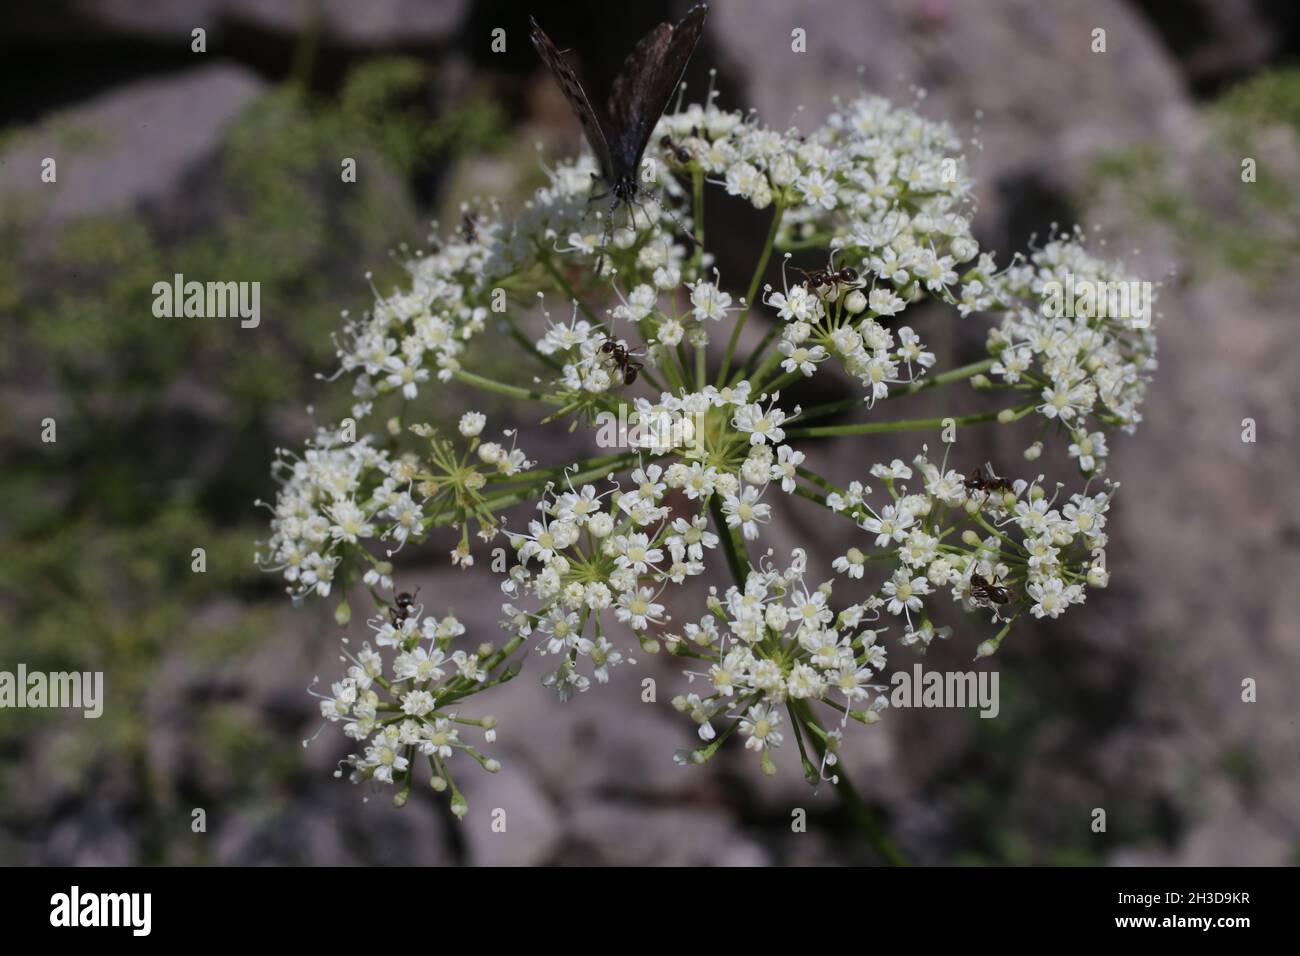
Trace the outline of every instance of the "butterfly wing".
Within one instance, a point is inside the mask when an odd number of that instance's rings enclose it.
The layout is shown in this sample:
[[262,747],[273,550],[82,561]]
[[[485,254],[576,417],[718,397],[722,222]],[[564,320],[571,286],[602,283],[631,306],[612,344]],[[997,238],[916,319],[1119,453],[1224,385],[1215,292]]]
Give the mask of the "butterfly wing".
[[579,120],[600,166],[603,178],[610,183],[614,182],[614,169],[609,142],[602,128],[602,124],[573,70],[565,61],[559,50],[534,19],[530,17],[530,38],[539,55],[552,74],[573,111]]
[[651,134],[679,83],[700,37],[708,10],[707,3],[695,4],[677,26],[663,22],[643,37],[628,56],[611,89],[608,105],[611,155],[616,179],[634,177]]

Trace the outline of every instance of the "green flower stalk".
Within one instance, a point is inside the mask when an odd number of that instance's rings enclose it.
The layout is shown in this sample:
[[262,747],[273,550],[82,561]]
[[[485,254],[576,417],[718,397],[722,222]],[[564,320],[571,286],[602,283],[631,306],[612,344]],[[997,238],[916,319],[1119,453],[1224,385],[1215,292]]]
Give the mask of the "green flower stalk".
[[[944,601],[971,613],[971,649],[991,655],[1017,620],[1057,617],[1107,583],[1105,521],[1115,485],[1102,478],[1111,433],[1134,430],[1155,353],[1149,298],[1133,311],[1063,307],[1060,290],[1132,282],[1120,266],[1091,257],[1077,233],[1060,236],[999,268],[971,237],[972,185],[952,130],[870,96],[839,105],[818,131],[776,131],[709,103],[663,116],[652,142],[673,144],[651,167],[660,181],[638,213],[606,230],[599,204],[589,204],[591,158],[559,164],[529,204],[509,217],[486,205],[466,209],[463,227],[408,263],[409,282],[345,325],[338,339],[339,375],[351,378],[355,423],[389,423],[357,437],[322,427],[299,457],[283,451],[274,468],[281,485],[260,562],[283,575],[294,598],[329,597],[364,583],[377,606],[368,624],[393,661],[364,644],[321,707],[361,748],[349,761],[353,778],[394,785],[403,803],[422,756],[435,790],[449,792],[458,815],[468,807],[453,780],[454,762],[499,769],[464,739],[470,729],[493,738],[496,724],[463,715],[463,702],[515,677],[529,655],[545,661],[539,676],[563,700],[606,683],[613,668],[637,666],[633,653],[670,652],[686,664],[686,685],[672,702],[694,725],[700,743],[676,755],[682,765],[708,763],[726,740],[740,740],[768,773],[775,749],[795,744],[811,784],[829,781],[864,815],[841,764],[841,741],[850,728],[882,719],[890,654],[919,652],[952,632],[933,623]],[[461,532],[450,561],[477,574],[475,548],[506,547],[501,619],[503,646],[462,647],[459,621],[431,616],[395,592],[388,556],[448,526]],[[512,430],[489,442],[485,413],[465,408],[454,435],[424,423],[452,384],[515,402],[539,422],[589,435],[593,453],[577,460],[530,461]],[[1018,429],[1031,419],[1040,425],[1025,454],[1031,462],[1054,439],[1079,466],[1082,488],[1046,487],[1042,475],[998,476],[973,459],[964,472],[948,464],[955,429]],[[772,215],[742,298],[729,294],[703,242],[702,201],[708,186]],[[808,547],[777,557],[762,544],[784,495],[816,503],[855,539],[824,580],[810,578]],[[946,371],[904,315],[925,298],[947,304],[955,321],[992,321],[986,359]],[[852,440],[864,472],[843,488],[824,477],[818,457],[829,437]],[[803,410],[787,398],[792,385],[820,374],[852,383],[854,397]],[[881,417],[881,406],[941,388],[955,389],[950,415]],[[903,432],[924,436],[910,462],[874,460],[868,435]],[[479,366],[481,339],[517,352],[509,382]],[[700,576],[713,584],[703,606],[690,612],[677,586]],[[971,388],[998,399],[989,411],[959,408]],[[781,288],[761,284],[774,254],[782,256]],[[744,350],[742,329],[760,318],[769,330]],[[883,857],[898,858],[873,825]],[[827,416],[857,413],[849,423],[825,424]]]

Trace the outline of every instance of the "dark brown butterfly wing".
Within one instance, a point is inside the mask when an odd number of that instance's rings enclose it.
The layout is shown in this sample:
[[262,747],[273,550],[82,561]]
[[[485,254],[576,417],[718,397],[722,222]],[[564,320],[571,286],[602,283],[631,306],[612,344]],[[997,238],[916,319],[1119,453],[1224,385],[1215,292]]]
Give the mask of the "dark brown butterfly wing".
[[660,24],[641,39],[627,58],[611,89],[607,109],[609,117],[608,132],[614,179],[634,179],[649,138],[679,83],[700,37],[708,10],[708,4],[700,3],[694,6],[676,26],[666,23]]
[[600,166],[603,178],[610,183],[615,181],[615,171],[609,142],[602,127],[602,123],[571,67],[564,61],[563,56],[555,45],[534,19],[530,17],[530,37],[537,52],[556,80],[561,90],[581,124]]

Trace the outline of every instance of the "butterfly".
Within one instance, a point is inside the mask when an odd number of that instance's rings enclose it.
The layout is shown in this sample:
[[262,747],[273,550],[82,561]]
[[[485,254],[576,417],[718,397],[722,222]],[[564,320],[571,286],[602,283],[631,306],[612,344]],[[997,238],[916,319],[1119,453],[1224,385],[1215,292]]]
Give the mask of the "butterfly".
[[611,213],[621,201],[630,209],[638,194],[638,172],[649,138],[681,78],[700,37],[708,9],[706,2],[694,5],[678,24],[661,23],[640,39],[626,59],[611,88],[605,109],[597,110],[555,44],[531,16],[531,40],[579,120],[600,167],[600,177],[614,197]]

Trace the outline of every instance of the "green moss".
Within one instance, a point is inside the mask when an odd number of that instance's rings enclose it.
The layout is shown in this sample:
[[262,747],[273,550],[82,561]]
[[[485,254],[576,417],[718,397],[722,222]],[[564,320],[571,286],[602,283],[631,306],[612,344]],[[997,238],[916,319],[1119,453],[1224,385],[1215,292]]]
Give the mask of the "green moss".
[[[357,66],[336,98],[322,101],[287,83],[256,98],[227,131],[213,180],[203,184],[204,207],[219,211],[199,221],[161,224],[131,211],[72,222],[40,257],[22,254],[27,210],[11,207],[0,218],[0,308],[6,319],[0,350],[6,385],[57,416],[58,442],[42,445],[29,417],[0,416],[0,494],[7,503],[0,545],[0,661],[45,670],[105,670],[108,702],[98,722],[57,711],[11,711],[0,726],[0,792],[31,793],[28,746],[58,738],[60,784],[84,795],[128,768],[143,831],[189,838],[189,829],[172,823],[175,783],[161,778],[150,749],[157,685],[236,666],[273,634],[286,604],[280,582],[253,567],[254,540],[266,536],[265,513],[252,503],[274,494],[269,469],[282,413],[315,400],[317,421],[337,419],[350,404],[346,385],[323,391],[314,376],[332,370],[340,309],[363,310],[371,304],[363,273],[373,270],[380,285],[399,282],[401,271],[388,250],[401,239],[422,243],[426,227],[411,184],[460,152],[495,148],[505,130],[499,112],[473,99],[431,119],[424,104],[429,71],[416,60],[388,58]],[[184,727],[168,727],[227,793],[272,800],[302,768],[299,743],[256,712],[217,697],[186,708]],[[219,319],[159,319],[152,314],[153,284],[178,272],[192,278],[260,281],[262,326],[250,331]],[[32,823],[43,809],[16,798],[0,802],[0,832]],[[146,862],[177,858],[164,839],[141,846]],[[361,170],[356,183],[342,183],[339,162],[355,155]],[[191,571],[191,549],[206,549],[207,573]],[[77,146],[95,149],[95,137],[81,137]],[[5,132],[9,144],[32,131]]]
[[[1110,153],[1096,163],[1089,192],[1117,194],[1136,219],[1167,229],[1190,264],[1197,269],[1226,270],[1248,277],[1264,288],[1291,271],[1300,252],[1300,188],[1288,172],[1300,153],[1300,68],[1262,72],[1225,92],[1202,112],[1212,135],[1196,155],[1179,160],[1190,164],[1177,182],[1172,175],[1172,158],[1151,144]],[[1275,163],[1278,131],[1292,140],[1286,175],[1278,172]],[[1242,164],[1247,157],[1256,163],[1254,182],[1242,182]],[[1195,190],[1181,184],[1189,178],[1199,184]]]

